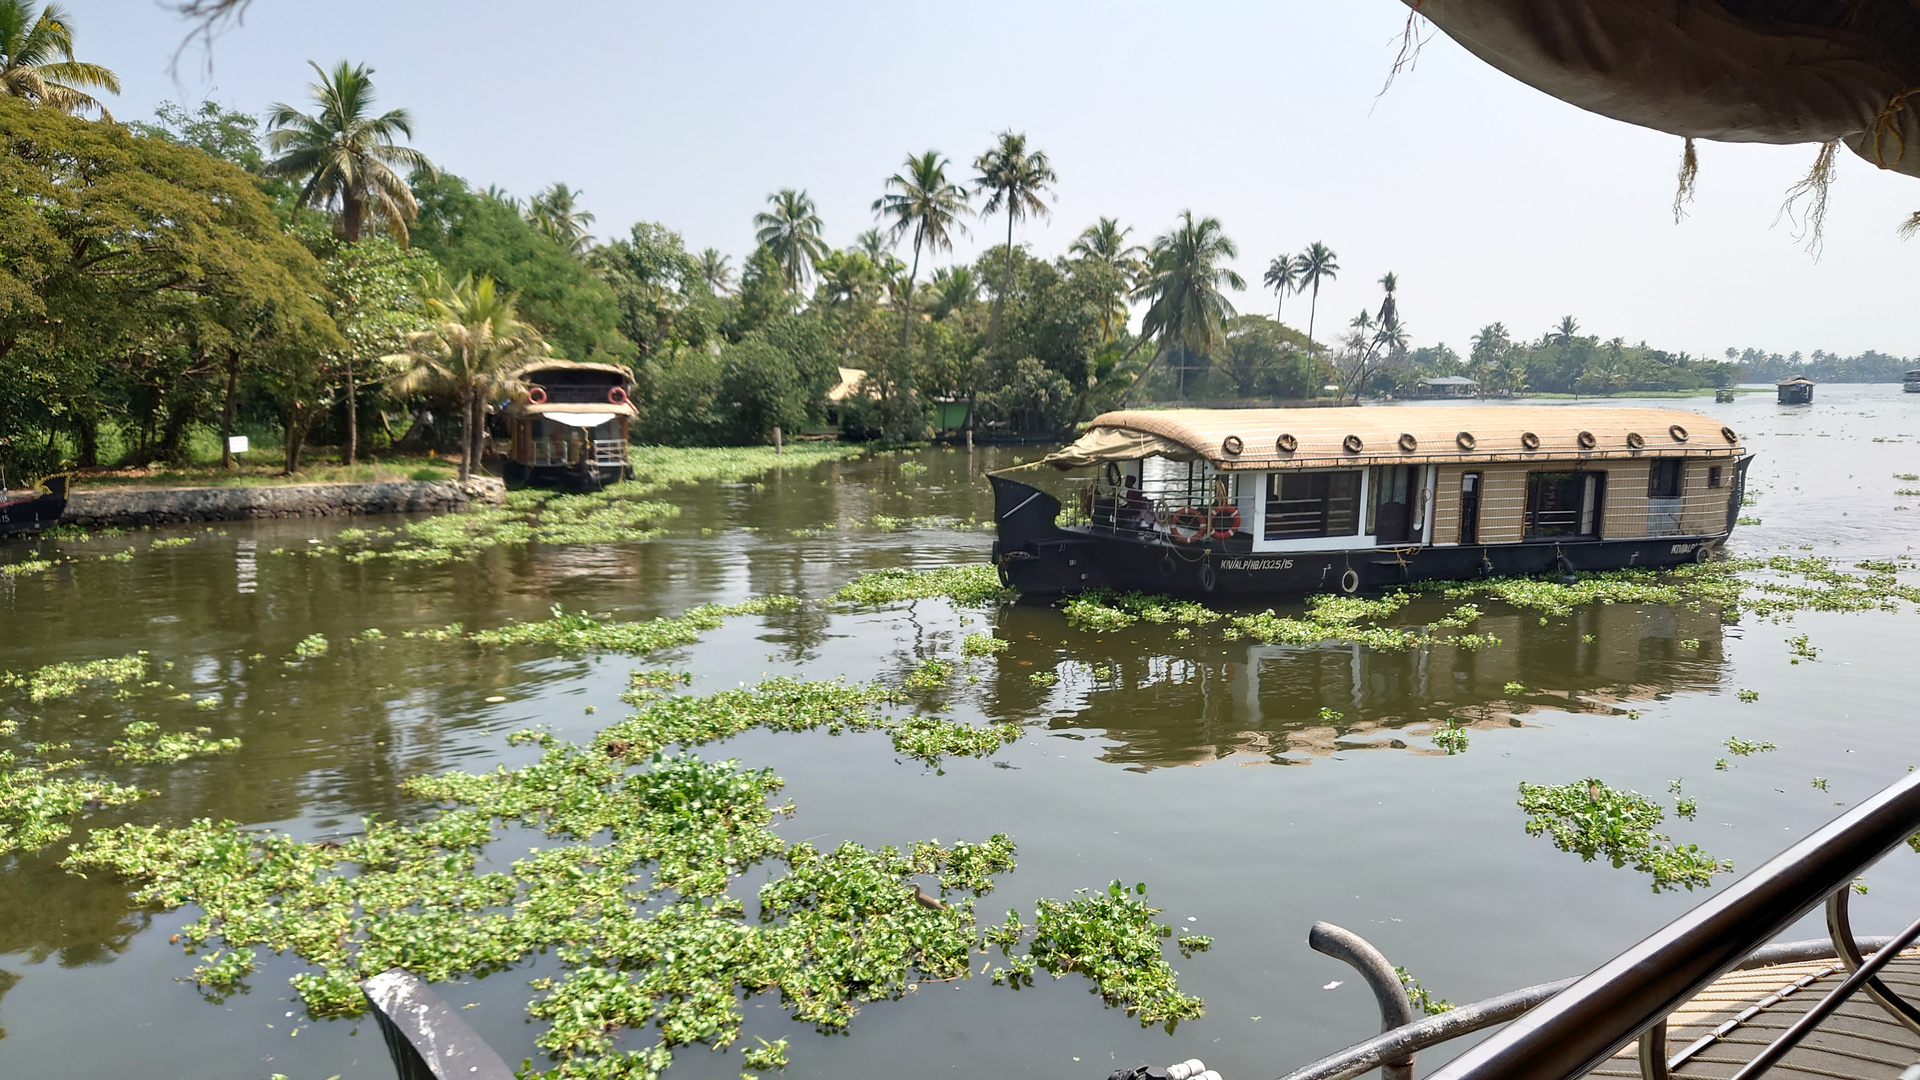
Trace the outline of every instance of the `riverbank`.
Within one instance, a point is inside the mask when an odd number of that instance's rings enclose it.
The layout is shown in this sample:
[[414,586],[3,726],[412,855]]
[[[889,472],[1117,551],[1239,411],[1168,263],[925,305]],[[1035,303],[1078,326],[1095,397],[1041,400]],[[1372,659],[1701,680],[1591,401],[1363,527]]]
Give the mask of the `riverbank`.
[[498,505],[506,499],[505,484],[494,477],[475,477],[463,485],[456,480],[170,488],[111,488],[71,492],[62,523],[88,527],[141,527],[192,522],[409,513],[439,513],[475,504]]

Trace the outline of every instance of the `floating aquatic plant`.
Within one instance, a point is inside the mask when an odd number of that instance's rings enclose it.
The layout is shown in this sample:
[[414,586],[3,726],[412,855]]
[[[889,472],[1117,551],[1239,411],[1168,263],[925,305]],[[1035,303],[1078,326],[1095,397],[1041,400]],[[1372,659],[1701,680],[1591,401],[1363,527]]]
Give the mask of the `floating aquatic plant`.
[[1652,875],[1654,891],[1706,886],[1714,873],[1731,870],[1731,863],[1715,860],[1694,845],[1672,845],[1669,837],[1654,830],[1665,816],[1659,804],[1637,792],[1614,790],[1596,778],[1590,778],[1560,786],[1520,783],[1519,807],[1529,815],[1525,828],[1530,835],[1549,835],[1560,850],[1581,854],[1583,860],[1606,859],[1616,868],[1627,866]]

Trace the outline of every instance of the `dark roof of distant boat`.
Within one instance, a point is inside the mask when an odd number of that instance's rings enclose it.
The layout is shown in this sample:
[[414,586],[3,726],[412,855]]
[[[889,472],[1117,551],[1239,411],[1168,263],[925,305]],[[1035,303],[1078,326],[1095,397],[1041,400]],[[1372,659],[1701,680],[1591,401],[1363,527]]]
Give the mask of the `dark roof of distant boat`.
[[1812,381],[1804,376],[1798,375],[1781,380],[1776,384],[1779,386],[1784,386],[1800,384],[1811,385],[1815,385]]

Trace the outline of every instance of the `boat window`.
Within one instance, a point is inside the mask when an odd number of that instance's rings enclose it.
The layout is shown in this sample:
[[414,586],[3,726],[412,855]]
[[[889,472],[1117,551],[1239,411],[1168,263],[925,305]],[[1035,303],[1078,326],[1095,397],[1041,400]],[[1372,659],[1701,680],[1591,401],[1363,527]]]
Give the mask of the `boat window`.
[[1685,461],[1675,458],[1655,459],[1651,464],[1648,493],[1650,498],[1680,498],[1682,491]]
[[1360,470],[1349,471],[1272,473],[1268,476],[1264,532],[1265,540],[1280,540],[1355,535],[1359,526]]
[[1466,545],[1478,543],[1478,524],[1480,500],[1481,472],[1467,472],[1462,475],[1459,544]]
[[1528,474],[1528,492],[1524,532],[1528,539],[1598,536],[1604,489],[1605,474],[1598,472],[1533,472]]
[[1417,538],[1418,524],[1416,517],[1419,492],[1419,466],[1383,466],[1372,469],[1365,534],[1375,536],[1380,543],[1403,543]]
[[1723,467],[1719,466],[1712,466],[1708,468],[1707,481],[1708,488],[1718,488],[1723,486]]

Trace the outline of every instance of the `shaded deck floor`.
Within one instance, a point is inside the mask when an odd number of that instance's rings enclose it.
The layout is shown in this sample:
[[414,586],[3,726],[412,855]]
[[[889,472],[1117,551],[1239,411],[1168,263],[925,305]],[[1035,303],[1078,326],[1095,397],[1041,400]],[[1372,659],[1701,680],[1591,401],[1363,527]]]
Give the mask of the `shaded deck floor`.
[[[1800,986],[1704,1047],[1672,1070],[1674,1078],[1727,1079],[1836,986],[1848,973],[1837,959],[1825,959],[1731,972],[1673,1014],[1669,1021],[1667,1054],[1670,1060],[1741,1013],[1792,986]],[[1893,1080],[1920,1059],[1920,1037],[1896,1020],[1862,990],[1853,996],[1766,1075],[1770,1077],[1816,1077],[1834,1080]],[[1909,951],[1890,963],[1880,974],[1889,989],[1911,1001],[1920,1001],[1920,951]],[[1588,1075],[1595,1077],[1639,1078],[1636,1043]]]

